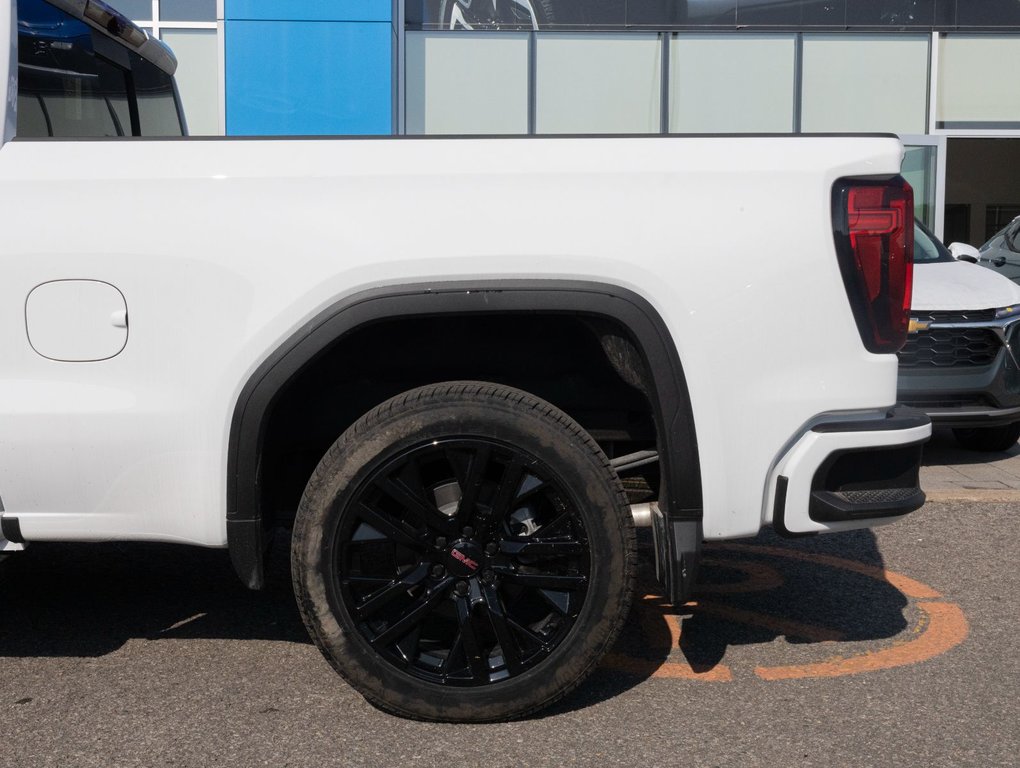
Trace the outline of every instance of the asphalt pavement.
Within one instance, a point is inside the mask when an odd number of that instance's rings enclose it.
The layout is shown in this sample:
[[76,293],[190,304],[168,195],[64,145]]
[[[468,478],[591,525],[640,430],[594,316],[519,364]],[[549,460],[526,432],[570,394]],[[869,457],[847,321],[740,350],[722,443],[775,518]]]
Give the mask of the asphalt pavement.
[[290,594],[284,545],[275,549],[270,589],[254,594],[237,583],[225,552],[164,545],[36,545],[0,565],[0,766],[517,766],[621,765],[664,766],[886,766],[890,765],[1017,766],[1020,752],[1020,638],[1020,578],[1015,562],[1020,546],[1020,449],[991,456],[961,455],[944,434],[928,449],[922,483],[933,501],[901,522],[867,531],[790,541],[765,533],[753,540],[708,545],[698,593],[678,616],[662,608],[648,569],[626,633],[594,677],[555,708],[523,722],[471,726],[418,723],[394,718],[373,708],[334,674],[307,639]]

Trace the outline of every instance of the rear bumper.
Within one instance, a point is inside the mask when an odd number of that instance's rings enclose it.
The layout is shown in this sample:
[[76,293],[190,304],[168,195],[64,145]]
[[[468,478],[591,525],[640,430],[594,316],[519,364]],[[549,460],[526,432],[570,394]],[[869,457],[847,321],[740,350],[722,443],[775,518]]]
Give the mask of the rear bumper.
[[922,446],[931,436],[931,422],[925,413],[903,406],[898,406],[883,412],[823,414],[788,449],[772,472],[765,515],[779,533],[791,536],[868,527],[900,517],[919,508],[925,499],[918,480]]

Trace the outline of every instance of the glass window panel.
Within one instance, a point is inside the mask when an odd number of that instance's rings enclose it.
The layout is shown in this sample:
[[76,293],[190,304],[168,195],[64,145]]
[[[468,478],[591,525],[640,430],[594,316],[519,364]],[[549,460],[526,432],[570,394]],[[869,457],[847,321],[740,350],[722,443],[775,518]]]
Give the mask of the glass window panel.
[[160,17],[162,21],[216,21],[217,0],[160,0]]
[[955,0],[948,2],[943,2],[939,0],[936,3],[934,15],[934,25],[941,27],[952,27],[957,25],[957,4]]
[[406,37],[406,129],[408,134],[469,134],[526,133],[528,129],[528,35],[524,33],[481,33],[459,32],[455,34],[431,33],[408,33]]
[[796,39],[793,34],[773,35],[720,34],[675,35],[670,46],[670,131],[680,133],[791,132],[793,127]]
[[[845,24],[846,12],[849,0],[801,0],[800,5],[802,14],[801,23],[806,26],[841,26]],[[759,5],[777,4],[773,2],[757,0]]]
[[883,33],[875,35],[844,35],[810,34],[803,37],[802,130],[806,132],[837,132],[882,131],[901,133],[924,133],[926,124],[928,80],[928,36]]
[[162,29],[162,38],[173,50],[178,59],[178,68],[175,75],[189,134],[194,135],[214,135],[220,133],[219,118],[218,68],[219,64],[216,29],[177,30]]
[[[625,7],[625,21],[626,25],[665,26],[687,24],[690,17],[688,3],[674,0],[626,0]],[[620,24],[619,15],[609,16],[604,22],[596,17],[603,15],[589,12],[590,15],[595,16],[598,23]],[[597,8],[599,4],[590,2],[585,4],[585,8]]]
[[108,3],[114,7],[126,17],[133,20],[152,20],[153,17],[151,0],[112,0]]
[[957,23],[961,26],[997,26],[1020,25],[1020,4],[1015,0],[960,0],[957,4]]
[[658,132],[660,128],[661,43],[657,35],[645,34],[610,35],[568,34],[538,35],[536,43],[536,127],[538,133],[627,133]]
[[109,106],[93,90],[78,94],[65,91],[44,94],[40,95],[50,127],[52,137],[112,137],[120,135],[114,122]]
[[97,57],[96,64],[103,90],[104,99],[115,124],[117,135],[133,135],[128,94],[127,74],[125,70],[120,67],[101,58]]
[[991,204],[986,207],[985,212],[985,240],[991,239],[999,230],[1003,229],[1020,215],[1020,206],[1013,204]]
[[38,94],[25,92],[19,89],[17,105],[17,128],[16,132],[19,137],[45,137],[53,135],[43,106],[42,97]]
[[1020,119],[1020,89],[1016,88],[1011,73],[1020,72],[1020,38],[985,35],[950,35],[940,39],[938,90],[937,99],[937,120],[939,127],[953,127],[953,123],[965,123],[974,128],[976,124],[1017,123]]
[[19,4],[18,49],[19,76],[18,81],[19,104],[24,105],[24,113],[18,115],[17,134],[22,137],[112,137],[131,133],[130,118],[124,119],[127,94],[125,71],[95,54],[91,29],[81,21],[40,0],[21,0]]
[[[738,3],[733,0],[716,0],[712,2],[675,2],[674,4],[680,7],[672,13],[680,17],[677,23],[692,25],[706,25],[733,26],[736,20]],[[628,22],[631,15],[633,11],[628,12]]]
[[855,0],[847,4],[847,24],[851,26],[930,26],[934,23],[935,0],[908,0],[904,2],[890,2],[890,0]]
[[182,132],[172,80],[167,74],[136,54],[131,54],[132,74],[135,86],[140,127],[140,136],[180,136]]
[[936,178],[935,172],[937,155],[937,148],[933,146],[906,146],[901,170],[901,174],[914,189],[915,216],[930,229],[934,229]]
[[798,2],[775,2],[771,0],[739,0],[736,19],[738,25],[811,26],[845,26],[847,0],[802,0]]
[[[59,137],[109,137],[131,135],[132,129],[127,101],[127,84],[125,71],[96,56],[94,64],[95,77],[72,76],[69,72],[64,72],[56,88],[57,80],[51,79],[41,88],[36,87],[42,82],[34,76],[23,86],[37,93],[47,121],[48,135]],[[23,130],[19,114],[18,134],[24,137],[30,135]]]
[[[1020,2],[1016,0],[530,0],[537,26],[544,30],[584,27],[610,29],[687,26],[723,27],[746,26],[857,28],[862,27],[912,28],[929,27],[1020,27]],[[506,30],[530,27],[532,17],[525,14],[525,0],[495,3],[495,11],[491,0],[405,0],[405,19],[408,30],[462,28],[465,23],[475,29]],[[246,0],[246,7],[264,5],[268,0]],[[288,0],[295,5],[307,4],[313,0]]]

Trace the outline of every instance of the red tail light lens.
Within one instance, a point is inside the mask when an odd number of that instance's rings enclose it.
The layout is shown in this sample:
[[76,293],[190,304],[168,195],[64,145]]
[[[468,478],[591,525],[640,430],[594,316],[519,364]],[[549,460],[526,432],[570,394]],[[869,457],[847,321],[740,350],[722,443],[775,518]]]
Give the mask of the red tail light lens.
[[912,283],[914,221],[912,188],[901,176],[887,179],[842,179],[834,187],[834,232],[841,271],[862,341],[868,350],[875,353],[894,353],[901,348],[907,337]]

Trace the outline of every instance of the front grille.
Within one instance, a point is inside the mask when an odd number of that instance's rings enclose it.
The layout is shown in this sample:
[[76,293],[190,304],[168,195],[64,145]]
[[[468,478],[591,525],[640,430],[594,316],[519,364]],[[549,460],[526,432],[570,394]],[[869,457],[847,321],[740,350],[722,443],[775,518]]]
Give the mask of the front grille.
[[905,344],[898,354],[901,367],[908,368],[949,368],[986,366],[993,362],[1002,344],[994,332],[985,328],[965,328],[963,329],[932,329],[909,334]]

